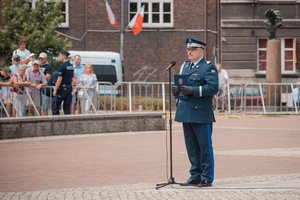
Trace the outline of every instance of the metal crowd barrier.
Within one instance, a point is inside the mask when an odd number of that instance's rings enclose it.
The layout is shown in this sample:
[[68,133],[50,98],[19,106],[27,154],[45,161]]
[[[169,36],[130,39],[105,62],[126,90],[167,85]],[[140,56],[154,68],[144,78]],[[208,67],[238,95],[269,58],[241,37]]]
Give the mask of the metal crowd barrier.
[[153,112],[158,111],[166,111],[166,84],[161,82],[123,82],[121,83],[116,83],[114,86],[115,91],[114,100],[114,111],[121,111],[136,112],[149,111]]
[[275,83],[271,84],[265,83],[257,83],[253,84],[229,84],[219,87],[222,88],[226,88],[225,92],[220,91],[214,98],[214,108],[216,112],[223,113],[232,113],[239,114],[237,113],[256,114],[299,114],[299,103],[294,102],[293,97],[293,90],[295,87],[295,85],[288,83]]
[[[258,83],[254,84],[231,84],[221,85],[218,94],[214,96],[213,103],[213,108],[216,113],[233,114],[299,114],[300,104],[293,101],[293,90],[296,86],[292,84],[285,83],[277,84]],[[89,112],[83,112],[80,114],[91,114],[105,112],[161,112],[165,112],[169,105],[168,88],[168,83],[160,82],[118,82],[113,85],[109,82],[98,82],[95,93],[91,98],[86,91],[87,88],[82,87],[76,89],[81,89],[86,97],[86,101],[90,106]],[[17,94],[10,93],[6,98],[0,93],[1,97],[0,102],[0,111],[1,117],[7,117],[16,116],[7,105],[10,104],[14,108],[17,106],[12,103],[17,100]],[[24,109],[23,116],[31,116],[28,112],[28,105],[32,105],[35,116],[45,115],[44,111],[41,113],[42,101],[42,97],[40,103],[37,106],[26,88],[23,94],[26,100],[26,104]],[[173,108],[171,110],[176,111],[176,100],[172,95],[171,99]],[[54,91],[52,86],[46,86],[41,89],[49,89],[50,94]],[[46,115],[51,115],[51,104],[50,102]],[[53,99],[51,94],[49,98],[51,103]],[[80,110],[85,110],[82,106]]]

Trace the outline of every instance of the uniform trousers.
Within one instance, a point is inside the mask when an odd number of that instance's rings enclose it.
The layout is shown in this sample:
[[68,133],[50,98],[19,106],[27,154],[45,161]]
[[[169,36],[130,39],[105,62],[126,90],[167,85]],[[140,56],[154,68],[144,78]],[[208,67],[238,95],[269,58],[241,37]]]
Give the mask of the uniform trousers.
[[62,101],[63,103],[63,108],[64,114],[71,114],[71,110],[72,96],[72,87],[71,85],[68,85],[64,86],[60,86],[58,90],[57,89],[57,94],[54,98],[52,102],[52,111],[53,115],[59,115],[59,112]]
[[188,155],[191,165],[190,172],[191,176],[190,179],[198,181],[203,181],[205,180],[212,183],[214,179],[214,159],[212,143],[212,123],[205,124],[195,123],[183,123],[183,127],[186,147]]

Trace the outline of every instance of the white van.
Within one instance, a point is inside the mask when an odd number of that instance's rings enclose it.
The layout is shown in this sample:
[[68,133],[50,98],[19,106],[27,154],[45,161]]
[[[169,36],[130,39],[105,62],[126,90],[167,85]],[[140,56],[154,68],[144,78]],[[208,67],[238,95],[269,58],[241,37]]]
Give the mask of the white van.
[[[109,82],[113,85],[117,82],[123,82],[124,80],[123,68],[121,60],[120,54],[115,52],[95,51],[69,51],[72,64],[75,55],[80,55],[81,57],[81,63],[84,64],[92,64],[94,73],[96,74],[98,82]],[[106,86],[97,86],[97,89],[100,95],[117,95],[120,93],[117,91],[112,93],[112,87]]]

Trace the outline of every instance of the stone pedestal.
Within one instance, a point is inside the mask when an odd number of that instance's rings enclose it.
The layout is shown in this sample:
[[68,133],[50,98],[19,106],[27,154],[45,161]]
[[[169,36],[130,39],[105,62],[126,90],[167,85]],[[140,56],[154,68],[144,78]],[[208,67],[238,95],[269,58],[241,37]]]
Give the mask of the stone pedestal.
[[[266,76],[266,83],[281,83],[281,49],[280,40],[274,39],[270,40],[268,40],[267,45],[267,57]],[[280,105],[281,101],[281,87],[277,85],[271,85],[266,87],[266,106],[272,107],[276,107]]]

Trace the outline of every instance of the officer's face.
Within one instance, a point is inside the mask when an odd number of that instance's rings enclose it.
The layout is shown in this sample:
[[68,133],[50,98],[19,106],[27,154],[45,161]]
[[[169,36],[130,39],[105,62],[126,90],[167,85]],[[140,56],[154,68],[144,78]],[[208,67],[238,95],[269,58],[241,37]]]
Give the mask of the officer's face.
[[67,58],[68,57],[63,54],[59,54],[59,60],[62,61],[66,60]]
[[204,50],[201,48],[188,48],[186,49],[187,53],[188,59],[192,61],[192,62],[196,62],[198,60],[203,57],[204,53]]

